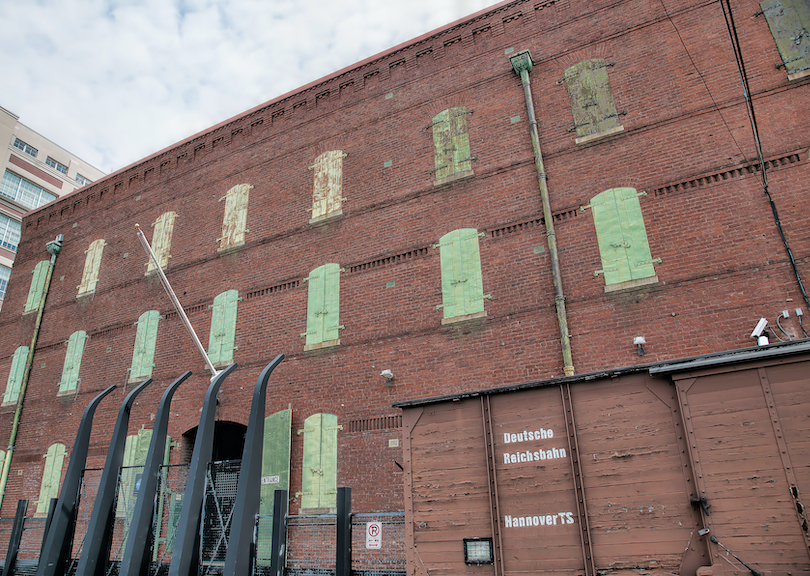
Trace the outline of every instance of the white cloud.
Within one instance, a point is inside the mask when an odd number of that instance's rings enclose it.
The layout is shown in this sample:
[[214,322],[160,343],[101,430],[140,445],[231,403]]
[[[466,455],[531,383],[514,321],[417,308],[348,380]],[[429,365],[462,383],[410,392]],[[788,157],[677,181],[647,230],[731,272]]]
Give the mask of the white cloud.
[[0,105],[20,116],[21,121],[107,173],[113,171],[221,121],[335,71],[495,3],[494,0],[459,0],[440,4],[432,0],[347,0],[343,2],[302,0],[42,0],[38,2],[0,3],[0,19],[5,25],[0,41],[0,69],[5,77],[0,87]]

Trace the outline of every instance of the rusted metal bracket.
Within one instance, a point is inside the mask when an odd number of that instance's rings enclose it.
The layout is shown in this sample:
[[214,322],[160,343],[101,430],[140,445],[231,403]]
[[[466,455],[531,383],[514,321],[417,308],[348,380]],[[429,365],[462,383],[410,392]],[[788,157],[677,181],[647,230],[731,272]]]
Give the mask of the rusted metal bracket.
[[591,545],[591,536],[582,473],[575,422],[569,384],[565,383],[560,386],[565,419],[566,428],[575,492],[578,522],[580,533],[581,550],[584,563],[586,576],[597,576]]
[[500,518],[498,494],[498,487],[495,463],[495,446],[492,428],[491,404],[489,395],[481,395],[481,402],[488,480],[491,529],[493,541],[493,558],[495,571],[494,576],[502,576],[504,572],[502,549],[502,540],[500,528]]

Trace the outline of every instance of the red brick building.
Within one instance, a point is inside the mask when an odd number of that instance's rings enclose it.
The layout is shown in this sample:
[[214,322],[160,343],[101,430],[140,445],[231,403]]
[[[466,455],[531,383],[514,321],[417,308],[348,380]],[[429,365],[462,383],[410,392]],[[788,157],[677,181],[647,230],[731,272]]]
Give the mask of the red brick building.
[[[101,466],[117,408],[131,380],[155,379],[134,407],[129,433],[149,429],[161,391],[186,368],[195,372],[175,397],[168,434],[179,443],[168,455],[171,464],[187,461],[209,375],[138,244],[134,224],[142,226],[213,362],[240,365],[221,390],[217,420],[223,423],[218,450],[221,458],[238,458],[238,432],[247,422],[252,387],[261,368],[281,351],[288,356],[270,380],[266,414],[292,409],[289,485],[292,510],[329,510],[333,484],[352,487],[356,511],[403,511],[399,410],[394,403],[757,346],[750,333],[761,317],[769,319],[771,340],[805,337],[796,309],[809,312],[797,278],[809,278],[808,193],[810,132],[807,36],[788,31],[810,25],[806,0],[775,10],[750,0],[673,2],[553,0],[507,2],[382,53],[204,131],[28,215],[0,321],[0,350],[29,347],[47,268],[46,243],[63,233],[63,248],[53,268],[1,513],[9,517],[18,498],[42,498],[44,464],[61,462],[59,454],[42,458],[57,443],[68,452],[84,405],[110,383],[122,388],[98,409],[89,465]],[[17,402],[14,379],[29,349],[0,359],[0,381],[9,383],[0,419],[0,437],[10,434]],[[304,462],[308,432],[317,427],[321,446],[336,442],[335,457],[324,455],[325,484],[314,493]],[[128,461],[137,464],[135,440]],[[520,70],[530,92],[528,107]]]

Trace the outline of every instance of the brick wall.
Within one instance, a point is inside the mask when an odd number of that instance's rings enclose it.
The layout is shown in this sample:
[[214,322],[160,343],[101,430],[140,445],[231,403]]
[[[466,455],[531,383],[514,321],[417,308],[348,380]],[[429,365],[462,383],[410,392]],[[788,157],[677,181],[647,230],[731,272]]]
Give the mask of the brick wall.
[[[57,262],[37,348],[2,515],[10,516],[17,498],[37,499],[44,452],[53,441],[71,445],[82,411],[92,396],[110,384],[122,385],[97,411],[89,464],[101,466],[130,366],[138,316],[148,309],[161,310],[153,385],[138,398],[129,430],[150,426],[162,389],[187,368],[196,372],[175,396],[169,433],[175,439],[196,426],[207,380],[203,364],[156,278],[144,276],[146,258],[134,233],[137,222],[151,238],[150,223],[167,210],[177,213],[167,274],[205,346],[214,296],[230,288],[240,291],[235,360],[240,367],[224,385],[217,419],[247,424],[252,386],[262,367],[281,351],[288,357],[271,378],[266,413],[293,406],[292,493],[300,490],[302,438],[295,433],[312,413],[327,412],[338,416],[338,485],[352,486],[355,510],[402,510],[401,450],[387,441],[400,436],[397,428],[350,432],[347,423],[395,414],[392,402],[535,381],[563,375],[548,249],[522,89],[507,56],[529,48],[536,63],[530,75],[557,234],[576,373],[753,346],[749,333],[760,316],[774,320],[781,309],[805,308],[762,187],[739,79],[719,5],[701,0],[665,4],[641,1],[512,2],[471,20],[427,36],[264,105],[112,175],[25,217],[21,244],[0,318],[0,383],[5,381],[15,347],[28,343],[36,317],[20,315],[34,265],[46,257],[44,243],[64,233],[64,249]],[[807,79],[789,83],[769,31],[755,1],[733,1],[770,176],[770,189],[803,276],[810,276],[806,181],[810,175]],[[622,185],[648,192],[640,200],[659,283],[605,294],[592,213],[580,210],[596,193]],[[443,235],[462,226],[479,229],[487,317],[442,326],[439,251],[431,247]],[[571,64],[596,56],[613,63],[608,72],[624,132],[577,146],[563,73]],[[340,346],[304,352],[308,273],[328,261],[341,265]],[[456,105],[466,105],[474,176],[434,188],[431,120],[437,112]],[[343,149],[343,217],[309,226],[314,158],[331,149]],[[240,182],[251,184],[245,247],[224,255],[217,254],[226,191]],[[56,399],[67,337],[78,329],[89,333],[76,396]],[[89,244],[100,237],[106,241],[96,294],[80,301],[75,298]],[[0,412],[0,438],[10,433],[13,412]],[[647,355],[639,358],[631,340],[645,335]],[[390,387],[378,374],[388,368],[396,375]],[[794,318],[784,323],[798,335]]]

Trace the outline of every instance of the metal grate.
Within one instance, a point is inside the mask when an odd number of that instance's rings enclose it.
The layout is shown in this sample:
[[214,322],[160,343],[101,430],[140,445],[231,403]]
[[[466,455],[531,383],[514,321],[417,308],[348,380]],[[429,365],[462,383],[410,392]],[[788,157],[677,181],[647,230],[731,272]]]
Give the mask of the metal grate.
[[288,516],[287,539],[287,553],[286,572],[287,576],[298,575],[327,575],[335,573],[336,544],[336,514],[326,515],[308,515]]
[[[406,565],[405,542],[405,519],[403,511],[392,513],[356,513],[352,515],[352,571],[355,575],[374,576],[399,575],[404,574]],[[382,525],[379,534],[380,548],[367,548],[367,528],[372,521]]]

